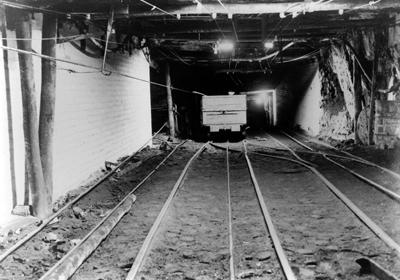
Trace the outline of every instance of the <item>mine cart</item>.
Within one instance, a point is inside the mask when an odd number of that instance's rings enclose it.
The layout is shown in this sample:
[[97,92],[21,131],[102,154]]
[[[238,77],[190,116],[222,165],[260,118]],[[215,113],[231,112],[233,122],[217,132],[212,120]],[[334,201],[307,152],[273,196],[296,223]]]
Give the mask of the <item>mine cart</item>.
[[243,133],[247,121],[246,112],[247,108],[245,95],[216,95],[212,96],[202,96],[202,106],[201,115],[202,125],[208,128],[210,133],[217,133],[221,131],[225,131]]

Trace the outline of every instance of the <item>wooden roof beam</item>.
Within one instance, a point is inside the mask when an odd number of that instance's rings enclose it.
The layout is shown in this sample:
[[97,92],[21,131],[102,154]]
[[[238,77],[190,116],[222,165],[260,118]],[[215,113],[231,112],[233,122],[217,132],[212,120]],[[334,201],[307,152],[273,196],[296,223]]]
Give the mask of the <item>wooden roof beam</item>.
[[[239,33],[246,32],[259,32],[264,31],[266,35],[271,32],[277,33],[283,31],[290,31],[297,30],[297,31],[321,29],[336,29],[340,30],[352,28],[368,27],[372,27],[378,25],[389,24],[389,22],[380,20],[379,21],[365,20],[367,21],[361,20],[352,21],[348,20],[343,20],[335,22],[326,22],[318,24],[305,23],[301,22],[298,24],[284,26],[282,29],[277,29],[272,25],[268,27],[263,28],[258,25],[242,25],[238,31]],[[207,33],[230,32],[233,30],[230,24],[221,24],[217,27],[214,23],[214,26],[209,25],[202,28],[199,26],[194,27],[183,25],[179,27],[172,28],[168,27],[148,28],[143,28],[144,30],[143,34],[151,36],[153,34],[167,34],[171,35],[174,34]]]
[[[227,10],[233,14],[274,14],[283,12],[290,13],[295,11],[299,12],[304,11],[308,12],[325,11],[332,11],[357,9],[359,7],[366,4],[366,1],[351,1],[338,0],[340,1],[335,1],[325,4],[318,4],[308,1],[306,2],[300,1],[296,3],[238,3],[234,4],[228,3],[225,4],[226,9],[217,3],[210,3],[202,4],[201,8],[199,9],[196,4],[178,7],[163,7],[167,12],[172,14],[191,15],[208,14],[212,13],[223,14],[227,14]],[[374,5],[367,5],[357,10],[372,10],[400,8],[400,1],[396,0],[384,0]],[[148,11],[144,12],[136,12],[134,16],[146,16],[165,15],[157,11]]]

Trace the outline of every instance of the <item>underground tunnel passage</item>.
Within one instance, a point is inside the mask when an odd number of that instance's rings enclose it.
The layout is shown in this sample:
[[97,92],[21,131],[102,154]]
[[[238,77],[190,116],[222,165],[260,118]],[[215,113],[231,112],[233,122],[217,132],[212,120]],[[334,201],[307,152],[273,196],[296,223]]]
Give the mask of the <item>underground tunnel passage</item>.
[[396,0],[257,0],[179,0],[157,1],[0,0],[1,35],[0,86],[4,98],[0,105],[0,189],[0,279],[72,279],[77,280],[130,279],[286,279],[291,280],[332,279],[400,279],[400,46],[400,2]]

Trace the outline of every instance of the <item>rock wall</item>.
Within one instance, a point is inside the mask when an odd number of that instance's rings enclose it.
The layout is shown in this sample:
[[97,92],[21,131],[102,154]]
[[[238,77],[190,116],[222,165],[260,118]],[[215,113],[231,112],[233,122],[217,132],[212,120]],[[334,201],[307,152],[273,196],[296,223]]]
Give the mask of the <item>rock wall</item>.
[[377,100],[375,104],[376,105],[375,122],[375,128],[374,139],[375,143],[378,147],[382,149],[389,148],[389,149],[393,148],[400,137],[400,101],[389,101]]
[[320,122],[320,136],[324,138],[329,138],[337,140],[345,140],[353,138],[354,104],[354,88],[350,72],[349,65],[346,55],[346,50],[344,46],[332,43],[331,46],[322,52],[319,68],[321,80],[321,97],[322,95],[321,105],[323,112]]

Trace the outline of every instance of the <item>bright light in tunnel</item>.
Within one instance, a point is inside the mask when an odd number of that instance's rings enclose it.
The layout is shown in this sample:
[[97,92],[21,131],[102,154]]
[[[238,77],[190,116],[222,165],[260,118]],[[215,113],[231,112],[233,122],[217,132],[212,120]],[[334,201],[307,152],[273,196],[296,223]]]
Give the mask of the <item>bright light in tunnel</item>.
[[218,41],[216,45],[216,49],[218,53],[226,53],[233,52],[235,45],[233,41],[231,40],[223,39],[225,40]]
[[264,105],[265,101],[265,96],[264,94],[260,94],[256,96],[255,101],[256,104],[262,106],[260,105]]
[[274,42],[272,41],[266,40],[264,43],[264,48],[267,49],[272,49],[274,46]]

